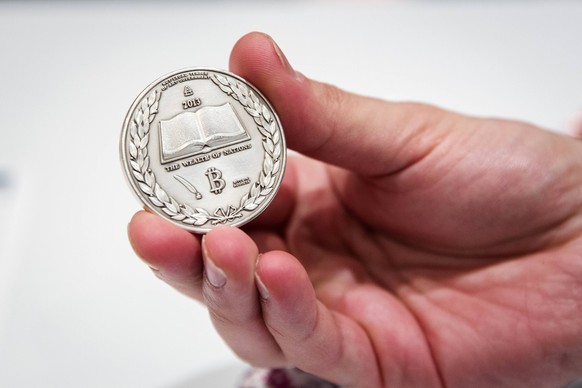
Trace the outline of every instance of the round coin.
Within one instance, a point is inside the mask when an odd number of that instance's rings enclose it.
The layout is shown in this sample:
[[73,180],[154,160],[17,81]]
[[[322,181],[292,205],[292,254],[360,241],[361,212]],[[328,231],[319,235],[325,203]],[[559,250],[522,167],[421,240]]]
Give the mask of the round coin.
[[128,181],[137,196],[146,207],[177,225],[194,232],[204,233],[219,225],[240,226],[257,217],[269,204],[278,190],[284,173],[286,158],[286,146],[281,124],[271,105],[254,86],[232,73],[208,68],[189,68],[169,74],[155,81],[140,94],[129,110],[123,125],[120,146],[121,161]]

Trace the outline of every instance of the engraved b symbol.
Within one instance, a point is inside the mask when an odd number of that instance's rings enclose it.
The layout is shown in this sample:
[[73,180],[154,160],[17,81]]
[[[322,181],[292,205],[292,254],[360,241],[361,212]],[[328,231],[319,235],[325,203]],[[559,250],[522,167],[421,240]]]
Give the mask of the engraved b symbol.
[[214,168],[209,168],[205,173],[209,181],[210,185],[210,192],[216,194],[220,194],[225,187],[226,183],[224,179],[222,179],[222,172]]

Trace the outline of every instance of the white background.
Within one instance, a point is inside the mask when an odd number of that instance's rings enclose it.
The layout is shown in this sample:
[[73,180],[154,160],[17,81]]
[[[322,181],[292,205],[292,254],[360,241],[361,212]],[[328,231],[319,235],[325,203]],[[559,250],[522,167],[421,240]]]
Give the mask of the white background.
[[0,2],[0,387],[233,387],[246,366],[237,360],[215,334],[204,309],[158,281],[133,254],[126,239],[126,224],[139,207],[124,180],[118,160],[118,141],[122,121],[133,99],[153,80],[166,73],[189,66],[227,67],[229,51],[239,36],[254,29],[269,33],[279,42],[293,65],[307,75],[359,93],[391,99],[429,102],[465,113],[521,119],[563,132],[567,119],[582,107],[582,3],[574,1],[368,2],[250,2],[71,2]]

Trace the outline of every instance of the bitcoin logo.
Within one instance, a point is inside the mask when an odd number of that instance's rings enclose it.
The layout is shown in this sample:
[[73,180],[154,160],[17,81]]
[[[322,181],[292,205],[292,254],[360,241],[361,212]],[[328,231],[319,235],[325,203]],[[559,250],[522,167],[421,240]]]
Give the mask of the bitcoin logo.
[[216,194],[220,194],[225,187],[226,183],[224,179],[222,179],[222,172],[216,168],[210,167],[205,173],[209,181],[210,187],[210,192]]

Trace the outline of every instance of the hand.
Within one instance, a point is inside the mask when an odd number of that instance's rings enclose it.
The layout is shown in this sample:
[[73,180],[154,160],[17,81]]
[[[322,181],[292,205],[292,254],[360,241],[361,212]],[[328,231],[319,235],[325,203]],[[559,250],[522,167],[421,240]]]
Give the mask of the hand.
[[255,365],[273,367],[292,365],[343,386],[366,387],[560,386],[575,378],[582,368],[582,142],[517,122],[466,117],[421,104],[392,103],[350,94],[308,79],[293,70],[272,39],[256,32],[243,37],[232,50],[230,69],[258,87],[274,105],[281,119],[289,147],[311,158],[290,157],[283,185],[271,207],[245,231],[221,226],[201,239],[151,214],[141,211],[130,221],[129,236],[135,250],[169,285],[206,304],[218,332],[239,356]]

